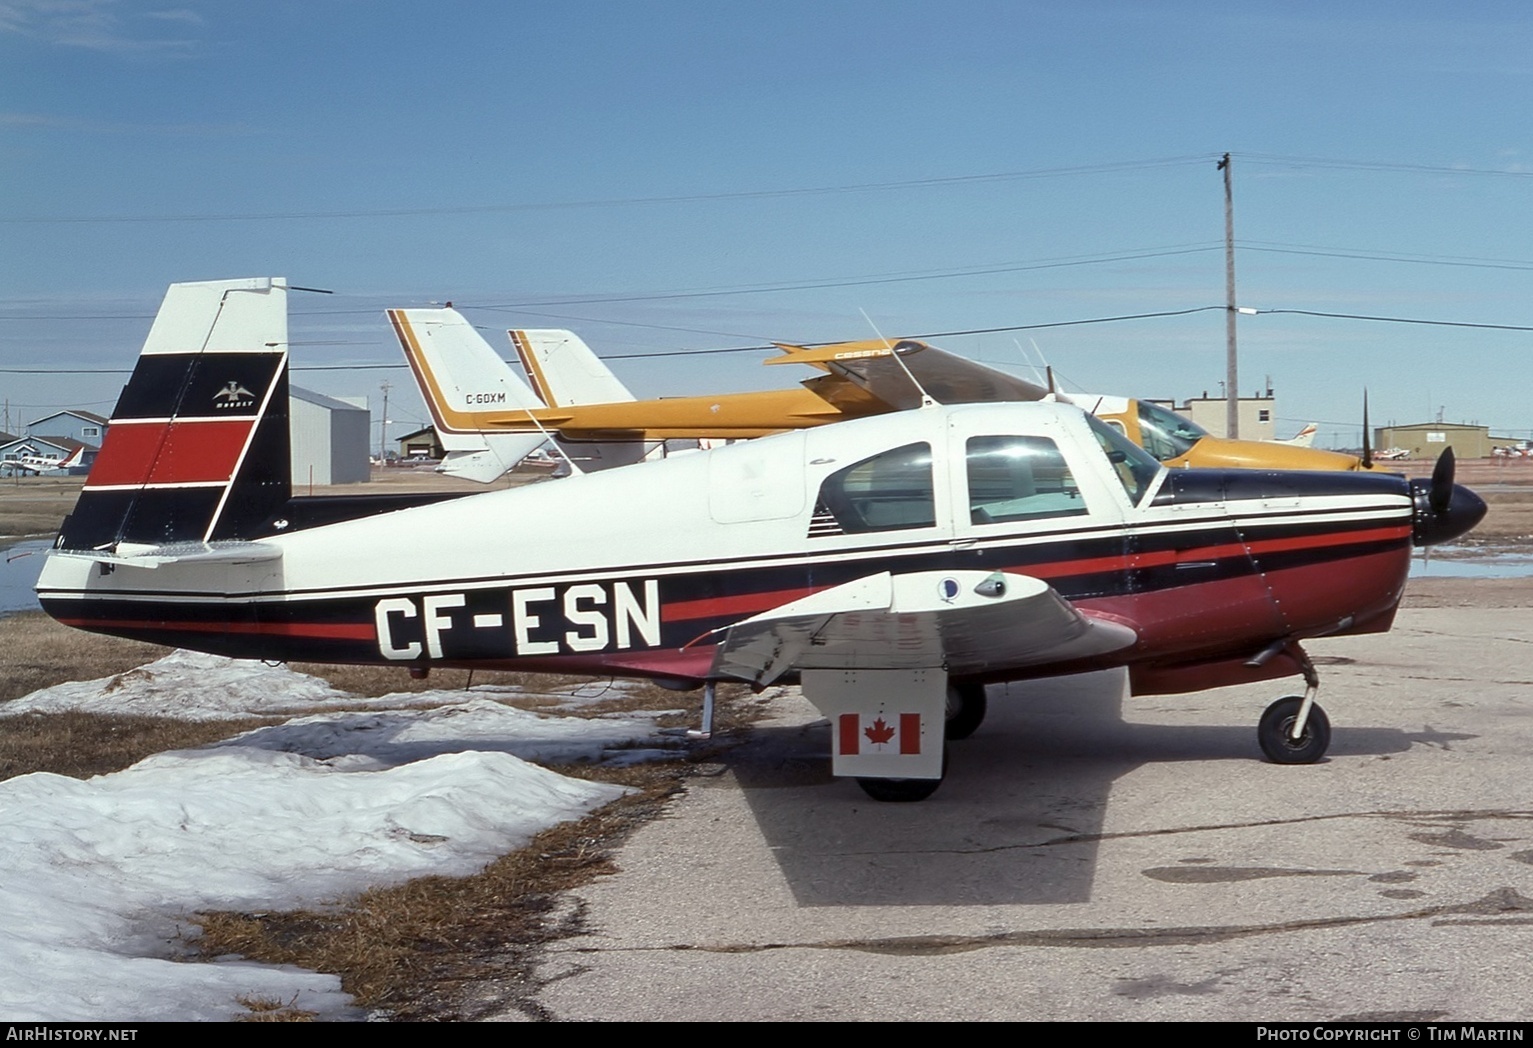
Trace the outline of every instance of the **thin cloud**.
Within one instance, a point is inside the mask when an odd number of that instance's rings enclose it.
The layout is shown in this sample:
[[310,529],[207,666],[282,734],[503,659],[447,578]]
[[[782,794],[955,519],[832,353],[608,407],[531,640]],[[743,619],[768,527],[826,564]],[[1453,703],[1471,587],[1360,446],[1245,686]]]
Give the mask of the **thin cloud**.
[[168,8],[155,11],[133,11],[121,0],[0,0],[0,32],[13,33],[54,45],[114,54],[185,54],[196,49],[201,41],[187,36],[165,35],[162,30],[167,26],[201,27],[205,22],[197,12],[179,8]]
[[57,130],[103,134],[119,134],[204,137],[225,136],[242,136],[260,133],[260,129],[244,123],[188,123],[164,124],[124,121],[104,121],[42,113],[0,112],[0,131],[13,130]]
[[183,23],[188,25],[203,26],[206,22],[202,15],[195,11],[185,8],[178,8],[147,12],[141,16],[150,19]]

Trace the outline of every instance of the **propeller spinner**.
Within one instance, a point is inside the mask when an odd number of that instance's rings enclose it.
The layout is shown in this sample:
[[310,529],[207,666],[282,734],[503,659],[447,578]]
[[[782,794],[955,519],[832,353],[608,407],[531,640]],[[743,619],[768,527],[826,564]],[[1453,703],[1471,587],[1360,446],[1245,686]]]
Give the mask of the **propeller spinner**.
[[1418,546],[1429,546],[1449,541],[1469,531],[1484,517],[1487,507],[1483,500],[1471,491],[1454,483],[1455,457],[1450,446],[1439,457],[1429,480],[1419,478],[1409,481],[1415,507],[1413,525],[1413,543]]

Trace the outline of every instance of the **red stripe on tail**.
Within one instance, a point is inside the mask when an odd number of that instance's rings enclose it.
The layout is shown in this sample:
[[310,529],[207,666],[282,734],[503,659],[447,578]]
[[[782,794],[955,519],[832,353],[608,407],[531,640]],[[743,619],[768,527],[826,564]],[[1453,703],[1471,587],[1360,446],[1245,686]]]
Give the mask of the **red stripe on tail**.
[[231,481],[256,419],[250,417],[215,421],[135,423],[126,421],[112,423],[89,477],[87,486],[206,483]]

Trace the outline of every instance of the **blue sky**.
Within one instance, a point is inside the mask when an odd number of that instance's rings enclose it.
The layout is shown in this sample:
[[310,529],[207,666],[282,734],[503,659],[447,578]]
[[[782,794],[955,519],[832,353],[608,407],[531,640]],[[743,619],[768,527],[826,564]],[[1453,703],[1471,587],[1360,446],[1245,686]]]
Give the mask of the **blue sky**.
[[[452,299],[501,348],[507,326],[572,327],[604,356],[869,337],[864,310],[886,335],[960,331],[1220,306],[1224,300],[1221,152],[1234,154],[1239,301],[1252,308],[1533,326],[1533,13],[1523,3],[1096,3],[408,3],[329,0],[160,4],[121,0],[0,0],[0,367],[128,368],[168,282],[272,274],[337,294],[293,297],[294,366],[350,366],[297,378],[328,393],[374,396],[390,380],[398,433],[422,415],[404,370],[356,370],[400,360],[380,310]],[[1242,390],[1274,383],[1285,431],[1320,419],[1323,438],[1355,443],[1362,386],[1369,385],[1374,421],[1473,420],[1529,436],[1529,332],[1379,323],[1276,313],[1240,318]],[[1161,398],[1217,393],[1224,374],[1224,314],[1214,309],[1185,316],[934,339],[946,349],[1016,367],[1030,340],[1075,388]],[[642,395],[776,386],[790,378],[742,353],[613,360],[614,370]],[[110,408],[120,376],[0,374],[12,424],[66,404]]]

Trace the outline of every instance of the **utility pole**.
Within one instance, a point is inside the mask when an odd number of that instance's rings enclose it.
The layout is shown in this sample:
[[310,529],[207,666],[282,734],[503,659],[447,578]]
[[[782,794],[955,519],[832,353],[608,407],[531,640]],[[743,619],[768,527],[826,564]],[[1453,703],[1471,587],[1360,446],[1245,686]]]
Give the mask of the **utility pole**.
[[382,415],[380,421],[379,453],[378,458],[381,465],[386,461],[385,451],[386,447],[386,429],[388,422],[388,399],[391,386],[386,379],[381,385],[383,396]]
[[1237,372],[1236,318],[1237,314],[1235,283],[1231,159],[1227,151],[1218,163],[1218,170],[1223,172],[1225,215],[1227,314],[1226,332],[1227,336],[1226,413],[1226,437],[1234,439],[1239,437],[1239,402]]

